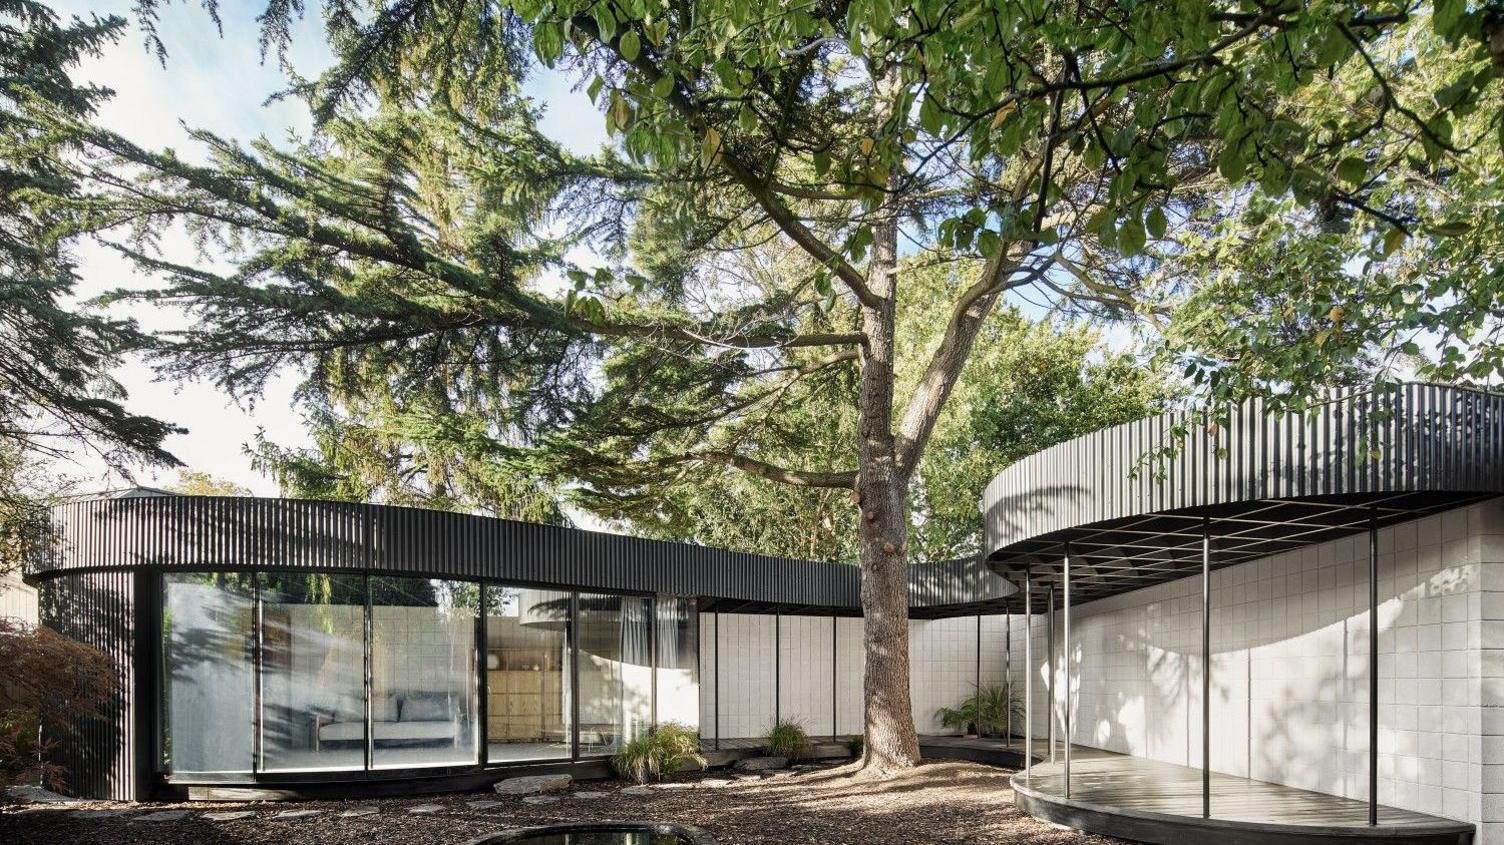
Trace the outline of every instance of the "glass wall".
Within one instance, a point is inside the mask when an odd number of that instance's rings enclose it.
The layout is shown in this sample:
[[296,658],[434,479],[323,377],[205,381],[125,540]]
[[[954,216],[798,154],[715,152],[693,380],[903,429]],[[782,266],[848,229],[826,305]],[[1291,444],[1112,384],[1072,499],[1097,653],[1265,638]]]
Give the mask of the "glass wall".
[[160,751],[163,770],[175,775],[400,769],[568,759],[609,754],[659,720],[696,724],[697,619],[693,600],[567,591],[465,581],[309,572],[266,571],[258,573],[168,573],[162,579]]
[[253,724],[255,639],[255,584],[252,575],[222,573],[175,573],[164,575],[162,610],[162,663],[161,752],[163,765],[173,771],[188,773],[252,771],[253,764],[252,728]]
[[683,597],[661,596],[656,599],[656,718],[658,724],[672,722],[697,728],[699,719],[698,688],[698,615],[695,600]]
[[569,758],[571,754],[571,694],[570,641],[572,593],[497,585],[488,585],[486,599],[485,654],[487,701],[488,762],[502,762]]
[[637,736],[652,724],[652,701],[651,599],[607,594],[580,593],[578,618],[580,719],[579,732],[580,754],[611,754],[625,741]]
[[364,687],[366,578],[359,576],[313,573],[261,573],[262,622],[261,743],[261,771],[336,770],[364,768],[367,742]]
[[468,582],[390,577],[371,577],[371,737],[373,766],[387,768],[470,764],[478,759],[476,720],[476,625],[479,609],[479,585]]

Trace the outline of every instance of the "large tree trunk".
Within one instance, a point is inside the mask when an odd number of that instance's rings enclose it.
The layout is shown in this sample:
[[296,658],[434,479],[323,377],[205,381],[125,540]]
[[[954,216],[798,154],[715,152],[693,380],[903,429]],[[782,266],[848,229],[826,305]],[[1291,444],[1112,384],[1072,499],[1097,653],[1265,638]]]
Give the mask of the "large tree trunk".
[[864,690],[865,750],[861,768],[866,775],[884,776],[915,766],[919,753],[909,689],[909,653],[907,593],[907,545],[908,525],[907,472],[897,463],[893,422],[893,368],[897,257],[897,218],[890,214],[874,228],[873,252],[869,272],[869,285],[880,301],[863,307],[863,327],[869,341],[862,355],[859,394],[858,471],[857,494],[861,511],[860,528],[865,667]]

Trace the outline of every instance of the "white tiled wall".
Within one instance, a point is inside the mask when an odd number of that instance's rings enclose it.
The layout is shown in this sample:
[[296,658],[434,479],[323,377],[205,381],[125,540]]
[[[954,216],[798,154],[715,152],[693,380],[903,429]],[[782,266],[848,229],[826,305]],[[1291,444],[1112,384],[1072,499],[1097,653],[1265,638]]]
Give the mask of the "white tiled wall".
[[[1379,799],[1383,804],[1479,823],[1483,845],[1504,844],[1504,500],[1493,500],[1379,531]],[[1367,796],[1368,720],[1367,535],[1359,535],[1219,570],[1212,574],[1211,767],[1219,771],[1356,798]],[[1200,579],[1192,577],[1072,608],[1073,738],[1076,743],[1182,764],[1200,763]],[[1044,737],[1044,629],[1036,622],[1036,736]],[[1063,638],[1057,613],[1055,683],[1063,681]],[[1014,636],[1014,665],[1022,665],[1021,638]]]
[[19,570],[0,577],[0,618],[14,618],[35,625],[39,620],[37,590],[23,582]]
[[[720,623],[719,728],[724,738],[760,737],[771,727],[775,715],[773,696],[776,687],[779,694],[778,716],[799,721],[811,735],[823,736],[831,734],[831,695],[836,695],[836,733],[843,736],[861,732],[863,660],[862,619],[835,619],[835,683],[832,689],[832,618],[811,616],[767,615],[722,614]],[[971,694],[977,679],[976,616],[939,620],[912,620],[910,626],[911,696],[917,729],[922,733],[943,732],[933,713],[941,706],[954,706]],[[700,614],[701,735],[714,738],[716,708],[715,613]],[[781,660],[776,683],[773,664],[774,624],[781,625],[778,641]],[[1001,638],[1001,623],[996,623],[994,637]],[[990,629],[984,621],[984,638]]]

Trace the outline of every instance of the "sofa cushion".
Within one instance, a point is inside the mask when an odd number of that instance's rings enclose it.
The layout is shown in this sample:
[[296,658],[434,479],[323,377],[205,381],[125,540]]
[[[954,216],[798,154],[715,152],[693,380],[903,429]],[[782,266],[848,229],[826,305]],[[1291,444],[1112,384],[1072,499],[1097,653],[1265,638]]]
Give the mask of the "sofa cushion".
[[449,721],[451,717],[450,701],[448,694],[441,692],[411,692],[403,695],[400,703],[398,721],[403,722]]
[[[446,740],[452,739],[456,731],[454,724],[446,720],[427,721],[377,721],[372,724],[373,740],[377,742],[388,741]],[[364,725],[360,722],[337,722],[320,726],[319,739],[323,742],[358,742],[364,739]]]

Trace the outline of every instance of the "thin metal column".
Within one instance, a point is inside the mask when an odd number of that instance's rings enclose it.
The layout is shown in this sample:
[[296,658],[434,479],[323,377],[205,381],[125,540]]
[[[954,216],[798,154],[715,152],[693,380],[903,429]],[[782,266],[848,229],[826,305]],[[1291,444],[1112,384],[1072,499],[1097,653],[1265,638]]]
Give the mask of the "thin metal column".
[[979,613],[976,617],[975,648],[975,692],[977,704],[977,728],[979,739],[982,735],[981,714],[981,667],[982,617]]
[[719,634],[719,622],[720,612],[717,608],[714,612],[713,625],[713,693],[714,703],[713,710],[714,748],[719,750],[721,745],[721,733],[719,727],[720,699],[719,694],[720,687],[719,682],[720,647]]
[[1202,628],[1201,632],[1202,670],[1202,772],[1201,785],[1203,818],[1210,818],[1210,751],[1211,745],[1209,732],[1210,718],[1210,595],[1210,517],[1203,517],[1202,546]]
[[1378,826],[1378,755],[1379,640],[1377,614],[1378,598],[1378,528],[1376,511],[1371,509],[1369,525],[1369,553],[1368,568],[1369,590],[1368,622],[1369,626],[1369,741],[1368,777],[1369,781],[1368,821],[1370,826]]
[[656,727],[658,723],[658,675],[659,671],[658,660],[658,596],[647,597],[648,613],[648,618],[646,622],[649,634],[651,692],[650,693],[650,726]]
[[474,632],[476,645],[475,666],[477,673],[476,689],[478,694],[476,705],[476,729],[474,733],[476,764],[482,767],[487,763],[489,743],[488,732],[489,695],[488,686],[489,681],[486,663],[487,642],[486,638],[487,594],[486,583],[478,583],[477,616]]
[[1064,549],[1062,602],[1063,606],[1063,619],[1064,705],[1063,720],[1064,760],[1064,795],[1068,800],[1071,796],[1071,766],[1072,750],[1071,707],[1072,673],[1070,625],[1071,616],[1070,605],[1070,575],[1071,561],[1069,544],[1067,542]]
[[781,718],[781,614],[775,613],[774,618],[774,704],[774,725],[780,724]]
[[833,741],[838,735],[838,665],[837,661],[838,645],[838,616],[832,615],[832,628],[831,647],[832,651],[831,670],[832,704],[831,702],[832,726],[831,734]]
[[1029,566],[1024,567],[1024,613],[1026,626],[1025,635],[1025,702],[1026,706],[1024,748],[1025,784],[1031,786],[1032,759],[1033,707],[1032,689],[1033,685],[1032,640],[1032,589],[1031,570]]
[[1052,583],[1047,591],[1047,630],[1046,645],[1047,651],[1046,664],[1047,672],[1046,676],[1049,707],[1047,714],[1047,723],[1048,760],[1052,764],[1056,762],[1056,726],[1058,710],[1058,704],[1055,670],[1055,646],[1054,642],[1055,620],[1055,591]]
[[1011,716],[1012,691],[1011,684],[1011,610],[1005,610],[1005,653],[1004,657],[1005,679],[1004,687],[1006,706],[1006,724],[1005,747],[1011,747],[1013,732]]
[[575,591],[570,593],[570,617],[566,627],[568,652],[570,656],[570,693],[571,725],[570,736],[572,761],[578,761],[579,757],[580,718],[579,649],[579,626],[580,608],[579,593]]

